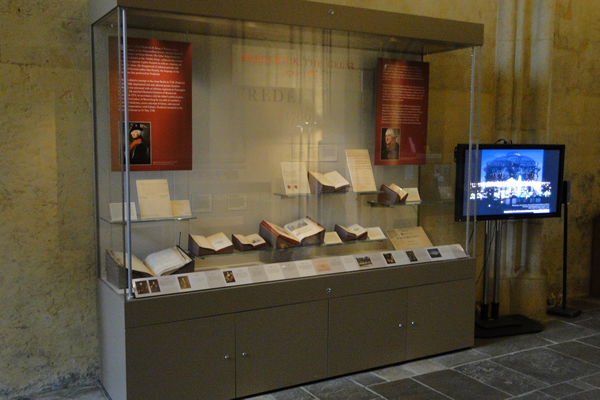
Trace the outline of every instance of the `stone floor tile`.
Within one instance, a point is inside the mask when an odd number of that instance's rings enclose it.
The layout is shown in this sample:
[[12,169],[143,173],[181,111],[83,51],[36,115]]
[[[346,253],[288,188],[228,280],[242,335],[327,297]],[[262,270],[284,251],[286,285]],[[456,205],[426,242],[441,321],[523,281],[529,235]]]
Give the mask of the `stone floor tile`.
[[514,370],[548,384],[554,384],[580,378],[600,372],[600,368],[583,361],[543,348],[540,348],[494,358],[493,361]]
[[502,400],[512,397],[506,393],[491,387],[465,375],[453,370],[444,370],[414,377],[413,379],[455,400],[471,400],[475,399],[496,400]]
[[451,368],[457,366],[485,359],[490,358],[490,356],[481,352],[476,351],[471,349],[468,349],[442,355],[441,356],[433,357],[430,360],[443,366],[447,368]]
[[495,388],[515,396],[531,392],[548,386],[547,384],[530,377],[514,371],[491,361],[487,360],[485,361],[475,362],[454,368],[454,370]]
[[557,343],[563,342],[594,335],[600,333],[599,331],[559,320],[554,320],[547,323],[545,330],[537,335],[541,338]]
[[412,379],[404,379],[370,386],[369,389],[380,395],[387,400],[420,400],[424,399],[431,400],[446,400],[449,398],[421,384]]
[[498,356],[549,345],[550,345],[555,343],[542,338],[537,335],[527,334],[525,335],[512,336],[490,339],[476,339],[474,350],[489,356],[494,357]]
[[555,398],[562,398],[574,394],[579,393],[584,391],[584,390],[569,383],[565,382],[542,389],[539,391],[552,396]]
[[600,366],[600,348],[599,348],[575,341],[570,341],[547,347],[548,349],[573,357],[586,361],[595,365]]
[[304,386],[307,391],[316,397],[321,400],[367,400],[380,399],[380,397],[372,392],[346,378],[338,378]]

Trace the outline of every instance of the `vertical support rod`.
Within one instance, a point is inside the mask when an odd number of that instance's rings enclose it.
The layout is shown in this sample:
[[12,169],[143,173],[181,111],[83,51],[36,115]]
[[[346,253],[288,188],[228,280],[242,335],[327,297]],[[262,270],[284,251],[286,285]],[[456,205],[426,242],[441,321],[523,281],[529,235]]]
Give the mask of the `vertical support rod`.
[[502,246],[502,221],[499,220],[495,221],[496,227],[495,237],[494,252],[494,294],[491,311],[491,318],[496,320],[499,316],[499,299],[500,281],[500,277]]
[[127,31],[126,10],[122,7],[120,15],[121,19],[120,23],[121,27],[121,53],[122,67],[120,79],[122,79],[122,109],[123,149],[124,165],[125,165],[123,189],[125,195],[124,204],[125,237],[126,249],[127,283],[127,292],[126,297],[128,301],[133,298],[132,278],[132,262],[131,239],[130,194],[129,188],[130,186],[130,163],[128,150],[128,127],[129,123],[128,116],[128,82],[127,78],[128,72],[127,47]]
[[563,288],[562,305],[563,309],[567,309],[567,263],[568,235],[567,237],[568,229],[568,205],[570,194],[570,181],[564,181],[563,186],[564,201],[563,202],[564,217],[563,222],[564,222],[563,233]]
[[490,221],[486,221],[485,226],[485,241],[484,250],[483,273],[483,297],[481,305],[480,319],[484,320],[488,319],[489,313],[489,300],[488,302],[489,294],[489,262],[488,257],[489,253],[489,249],[491,245],[490,232]]

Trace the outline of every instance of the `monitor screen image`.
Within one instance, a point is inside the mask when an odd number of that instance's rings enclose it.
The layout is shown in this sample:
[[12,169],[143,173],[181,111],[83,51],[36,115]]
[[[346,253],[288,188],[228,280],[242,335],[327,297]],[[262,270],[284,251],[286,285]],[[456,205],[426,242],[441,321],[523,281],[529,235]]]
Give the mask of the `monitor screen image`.
[[473,146],[470,151],[468,144],[458,144],[455,150],[456,172],[455,203],[455,220],[460,221],[467,220],[467,214],[480,220],[560,217],[563,195],[564,145],[545,145],[481,144],[477,147]]

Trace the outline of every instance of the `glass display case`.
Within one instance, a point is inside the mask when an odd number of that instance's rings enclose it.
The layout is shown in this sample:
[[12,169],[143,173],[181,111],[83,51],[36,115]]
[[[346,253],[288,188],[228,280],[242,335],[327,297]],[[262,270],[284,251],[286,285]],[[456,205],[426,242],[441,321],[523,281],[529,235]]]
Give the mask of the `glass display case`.
[[[232,1],[156,2],[146,1],[91,1],[92,28],[98,251],[99,304],[104,337],[116,334],[108,321],[116,317],[124,335],[118,345],[102,340],[104,382],[116,398],[148,395],[132,382],[143,379],[131,365],[130,333],[147,325],[222,316],[224,327],[244,323],[241,313],[305,301],[312,306],[306,312],[323,320],[324,330],[302,340],[326,344],[328,333],[343,336],[343,313],[345,297],[328,298],[340,287],[343,296],[399,289],[399,304],[421,304],[406,287],[449,281],[442,292],[449,295],[458,281],[464,294],[458,323],[464,326],[452,349],[469,346],[474,292],[474,245],[468,240],[475,223],[454,221],[454,149],[457,143],[478,143],[480,47],[483,43],[483,25],[302,1]],[[232,398],[348,372],[343,355],[348,344],[341,339],[339,351],[325,345],[314,354],[329,353],[330,364],[324,370],[309,364],[309,373],[294,372],[297,379],[247,384],[238,375],[234,388],[209,398]],[[352,366],[356,370],[442,351],[430,343],[427,351],[411,345],[402,357]],[[228,377],[232,372],[212,369],[208,376]],[[396,292],[387,292],[386,297],[372,301],[395,301]],[[125,345],[128,360],[115,353]],[[113,371],[126,369],[127,377],[116,377]],[[270,317],[254,314],[250,321]],[[280,318],[290,315],[285,307]]]
[[[461,38],[414,39],[392,34],[371,34],[314,27],[299,19],[296,25],[122,8],[109,13],[93,25],[98,227],[100,277],[113,277],[111,255],[117,254],[117,263],[137,265],[129,256],[143,261],[149,255],[175,246],[188,253],[198,271],[395,249],[389,235],[405,235],[404,228],[421,227],[434,246],[458,244],[470,255],[466,232],[470,224],[452,222],[454,173],[453,154],[455,144],[477,141],[477,68],[479,43],[469,30],[452,33]],[[263,221],[280,227],[308,216],[323,228],[335,243],[288,249],[273,249],[196,257],[188,252],[189,236],[207,238],[222,232],[226,239],[258,234]],[[310,187],[306,174],[337,172],[348,186],[342,191],[323,193]],[[381,203],[382,184],[414,190],[407,202]],[[368,240],[338,242],[335,226],[369,229]],[[128,300],[140,295],[131,283],[137,272],[117,270]],[[339,17],[332,5],[326,15],[335,21]],[[396,149],[388,159],[386,139]],[[386,75],[387,67],[396,71]],[[129,212],[123,204],[132,204]]]

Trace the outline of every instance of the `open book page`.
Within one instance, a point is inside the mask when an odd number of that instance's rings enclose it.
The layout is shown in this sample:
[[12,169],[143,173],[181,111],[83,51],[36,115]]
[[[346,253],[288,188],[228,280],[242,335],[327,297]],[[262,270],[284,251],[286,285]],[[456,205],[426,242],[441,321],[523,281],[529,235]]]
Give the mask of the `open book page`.
[[347,149],[346,154],[348,167],[352,183],[353,192],[372,192],[377,191],[368,150],[364,149],[351,150]]
[[349,185],[349,183],[341,174],[336,171],[332,171],[325,174],[324,175],[325,178],[329,180],[336,189],[345,186]]
[[[157,275],[143,263],[139,258],[132,254],[132,270],[136,271],[153,276]],[[110,255],[117,264],[127,269],[127,261],[124,257],[123,252],[112,251],[108,251]]]
[[171,248],[167,249],[148,255],[145,260],[145,264],[158,276],[167,275],[175,271],[191,261],[191,259],[175,246]]
[[241,243],[245,245],[250,245],[255,247],[264,244],[266,244],[265,240],[259,235],[257,233],[245,236],[236,234],[234,235],[240,242]]
[[207,241],[210,242],[210,247],[207,248],[212,248],[217,252],[227,247],[232,246],[232,243],[226,235],[222,232],[215,234],[207,238]]
[[168,183],[167,179],[157,179],[155,180],[137,180],[136,183],[138,193],[138,197],[140,209],[140,215],[141,219],[146,219],[169,218],[173,216],[172,211],[169,192]]
[[336,171],[332,171],[325,174],[323,174],[316,172],[309,172],[309,174],[313,175],[322,185],[327,186],[333,187],[336,189],[349,185],[349,182],[340,174]]
[[307,176],[306,162],[281,162],[281,166],[286,195],[310,194],[310,189]]
[[405,202],[409,203],[420,202],[421,200],[419,193],[418,188],[414,187],[415,188],[405,188],[404,191],[409,194]]
[[389,188],[395,192],[402,198],[408,193],[401,188],[397,185],[396,184],[392,184],[388,186],[390,187]]
[[343,243],[336,231],[332,231],[330,232],[326,232],[324,238],[324,244],[327,245],[339,244]]
[[386,239],[386,237],[380,227],[368,227],[370,228],[366,228],[366,229],[368,233],[368,239],[371,240],[382,240]]
[[205,237],[200,235],[196,235],[190,234],[193,240],[197,243],[200,248],[209,249],[213,249],[213,247],[210,241]]
[[309,174],[311,175],[319,181],[322,185],[327,186],[334,186],[334,183],[325,175],[318,172],[314,172],[310,171]]
[[302,241],[302,239],[315,235],[324,230],[324,228],[309,218],[307,217],[296,221],[290,222],[283,227],[292,234],[298,241]]
[[367,230],[361,226],[357,224],[353,224],[353,225],[347,227],[343,227],[347,230],[359,236],[367,232]]
[[269,228],[276,231],[277,234],[288,238],[295,242],[298,240],[292,234],[281,227],[275,224],[271,223],[267,223]]

